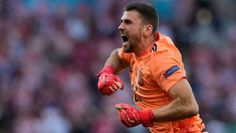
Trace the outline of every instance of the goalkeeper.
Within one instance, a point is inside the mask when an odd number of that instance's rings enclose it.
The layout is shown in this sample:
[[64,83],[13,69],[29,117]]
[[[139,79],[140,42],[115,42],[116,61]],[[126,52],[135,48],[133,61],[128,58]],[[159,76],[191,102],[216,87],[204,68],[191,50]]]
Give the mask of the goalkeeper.
[[150,132],[155,133],[201,133],[205,127],[198,113],[199,111],[198,105],[193,94],[191,87],[187,79],[181,55],[179,51],[168,36],[156,32],[158,21],[158,15],[154,8],[148,4],[142,3],[130,3],[125,7],[123,15],[121,18],[121,22],[118,28],[123,41],[122,48],[114,50],[108,58],[103,68],[99,73],[98,90],[105,95],[110,95],[119,90],[121,90],[125,87],[121,80],[116,74],[124,69],[129,68],[130,70],[130,76],[133,95],[133,99],[137,107],[133,107],[128,104],[120,103],[115,105],[121,122],[128,127],[133,127],[140,124],[149,128]]

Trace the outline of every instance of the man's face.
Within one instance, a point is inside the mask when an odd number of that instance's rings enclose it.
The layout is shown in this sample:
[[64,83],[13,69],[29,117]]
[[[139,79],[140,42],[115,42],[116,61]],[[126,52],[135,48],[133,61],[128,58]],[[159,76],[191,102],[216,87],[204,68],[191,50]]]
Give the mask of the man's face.
[[121,36],[123,40],[123,48],[124,52],[130,53],[134,51],[137,46],[141,41],[142,33],[142,26],[143,24],[139,14],[137,11],[133,10],[134,11],[126,11],[124,12],[122,17],[121,18],[121,23],[118,28]]

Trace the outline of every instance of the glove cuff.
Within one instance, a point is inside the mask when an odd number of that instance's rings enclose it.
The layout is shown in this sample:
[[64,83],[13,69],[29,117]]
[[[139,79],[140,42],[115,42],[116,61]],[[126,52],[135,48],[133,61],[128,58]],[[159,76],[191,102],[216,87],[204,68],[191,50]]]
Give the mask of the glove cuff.
[[152,127],[153,126],[153,122],[157,121],[156,120],[152,111],[150,110],[139,110],[139,111],[141,122],[143,125],[143,126],[148,127]]
[[95,76],[99,76],[103,73],[112,74],[114,74],[115,71],[113,67],[111,66],[104,66],[104,68]]

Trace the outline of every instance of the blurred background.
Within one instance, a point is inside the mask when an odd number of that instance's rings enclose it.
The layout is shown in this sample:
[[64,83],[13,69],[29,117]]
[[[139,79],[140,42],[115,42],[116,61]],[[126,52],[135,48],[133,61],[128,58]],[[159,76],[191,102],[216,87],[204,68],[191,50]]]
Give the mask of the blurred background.
[[[96,74],[102,68],[105,61],[113,49],[121,46],[122,41],[117,30],[123,11],[123,6],[132,0],[17,0],[0,0],[0,133],[144,133],[148,131],[141,126],[128,129],[120,123],[113,105],[120,102],[133,104],[131,95],[128,72],[124,72],[121,76],[126,85],[125,90],[119,91],[115,94],[111,96],[103,96],[97,90],[97,79]],[[160,15],[160,23],[158,31],[171,37],[182,53],[189,80],[191,84],[196,98],[200,107],[200,113],[206,125],[207,130],[211,133],[236,133],[236,22],[236,0],[151,0],[150,2],[158,11]]]

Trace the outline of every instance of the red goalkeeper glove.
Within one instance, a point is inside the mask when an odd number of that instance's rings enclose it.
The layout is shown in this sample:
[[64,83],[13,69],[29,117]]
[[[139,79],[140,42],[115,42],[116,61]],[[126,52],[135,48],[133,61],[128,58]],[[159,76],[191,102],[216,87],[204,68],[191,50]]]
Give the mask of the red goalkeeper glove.
[[119,89],[123,90],[124,86],[123,82],[121,80],[118,76],[114,74],[114,69],[110,66],[106,66],[96,75],[99,76],[98,85],[98,90],[104,95],[110,95],[112,94]]
[[133,107],[128,104],[119,103],[121,104],[115,104],[115,108],[118,109],[118,114],[120,119],[122,123],[128,127],[133,127],[138,125],[141,124],[146,127],[152,127],[155,120],[154,116],[151,110],[137,110],[137,109]]

